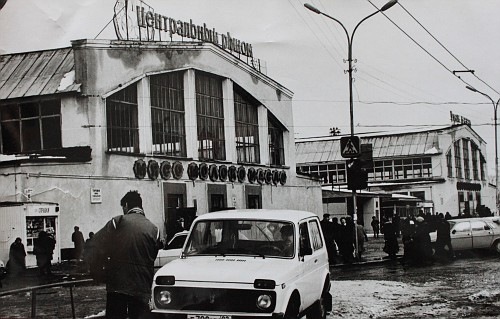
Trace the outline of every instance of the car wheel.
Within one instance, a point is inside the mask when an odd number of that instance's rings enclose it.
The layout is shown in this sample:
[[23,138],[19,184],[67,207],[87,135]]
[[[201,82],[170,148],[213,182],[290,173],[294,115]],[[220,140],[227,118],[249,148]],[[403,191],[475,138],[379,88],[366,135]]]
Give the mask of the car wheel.
[[284,319],[298,319],[299,317],[299,303],[296,296],[292,296],[292,297],[288,304],[287,308],[285,312]]
[[496,252],[500,254],[500,240],[496,240],[498,241],[494,242],[493,247],[494,248]]
[[307,319],[325,319],[328,311],[331,310],[331,305],[332,299],[328,288],[330,287],[326,284],[321,295],[320,299],[315,302],[310,308],[307,313],[306,316]]

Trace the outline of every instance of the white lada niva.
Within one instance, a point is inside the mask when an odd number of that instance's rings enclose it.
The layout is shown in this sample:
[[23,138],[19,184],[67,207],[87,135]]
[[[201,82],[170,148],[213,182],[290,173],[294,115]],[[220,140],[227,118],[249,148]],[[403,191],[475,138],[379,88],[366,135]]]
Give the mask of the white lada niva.
[[172,261],[161,268],[155,275],[152,290],[153,313],[165,314],[165,318],[212,319],[263,318],[299,318],[305,314],[310,319],[318,319],[325,318],[332,305],[328,256],[318,217],[310,212],[287,210],[230,210],[200,215],[193,223],[179,259]]

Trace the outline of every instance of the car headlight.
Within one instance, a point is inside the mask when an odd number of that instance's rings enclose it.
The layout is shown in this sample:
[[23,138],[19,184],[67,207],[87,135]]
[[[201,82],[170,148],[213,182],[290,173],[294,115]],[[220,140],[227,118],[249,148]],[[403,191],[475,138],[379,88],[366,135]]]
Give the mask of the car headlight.
[[156,300],[158,304],[165,306],[165,305],[169,305],[172,301],[172,293],[168,290],[161,290],[157,292]]
[[264,310],[269,308],[272,304],[272,300],[271,296],[267,295],[263,294],[265,295],[261,295],[257,298],[257,302],[256,304],[259,309],[263,309]]

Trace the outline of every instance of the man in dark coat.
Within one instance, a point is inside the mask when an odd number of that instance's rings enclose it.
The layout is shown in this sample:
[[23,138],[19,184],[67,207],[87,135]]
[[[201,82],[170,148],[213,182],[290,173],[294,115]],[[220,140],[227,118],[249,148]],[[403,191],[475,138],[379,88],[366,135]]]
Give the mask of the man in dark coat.
[[53,252],[55,248],[56,241],[45,231],[40,231],[38,237],[34,241],[34,247],[33,252],[36,256],[37,264],[41,275],[51,275],[51,262],[53,258]]
[[161,244],[160,239],[159,229],[146,218],[142,206],[142,200],[138,191],[130,191],[120,201],[124,215],[113,218],[100,230],[92,238],[93,245],[91,247],[96,250],[91,259],[92,263],[97,263],[104,256],[108,261],[106,265],[105,278],[107,294],[106,311],[106,318],[147,318],[149,314],[149,303],[154,272],[154,262]]
[[335,264],[336,262],[336,257],[337,253],[336,248],[334,236],[334,227],[335,227],[332,222],[331,223],[329,218],[330,214],[325,214],[324,213],[323,218],[320,222],[321,228],[325,239],[327,251],[328,253],[329,263],[331,264]]
[[26,269],[26,260],[25,262],[26,253],[25,248],[20,237],[17,237],[10,247],[9,255],[8,268],[10,273],[16,275],[22,272]]
[[85,242],[84,237],[78,226],[74,226],[74,231],[72,235],[72,240],[74,244],[74,259],[81,260],[83,251]]
[[[436,247],[436,253],[439,257],[452,258],[454,254],[451,242],[450,225],[448,221],[442,213],[439,213],[438,218],[436,225],[437,230]],[[445,248],[446,246],[449,252],[446,252]]]

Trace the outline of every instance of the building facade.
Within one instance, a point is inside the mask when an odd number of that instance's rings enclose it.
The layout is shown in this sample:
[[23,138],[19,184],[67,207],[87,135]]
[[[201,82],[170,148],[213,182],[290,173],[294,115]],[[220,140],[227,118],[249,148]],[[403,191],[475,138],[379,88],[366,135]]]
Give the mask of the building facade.
[[[232,54],[210,42],[155,42],[100,40],[75,40],[69,48],[6,55],[0,56],[0,124],[1,128],[0,159],[0,201],[12,203],[50,203],[57,206],[57,214],[50,230],[56,237],[59,249],[72,248],[71,234],[76,224],[87,238],[88,233],[99,229],[113,216],[121,214],[120,199],[128,190],[138,190],[142,197],[146,216],[162,229],[166,237],[177,221],[186,228],[197,215],[226,208],[284,208],[305,210],[322,214],[321,186],[316,180],[296,174],[294,135],[292,109],[292,92]],[[23,238],[28,250],[32,249],[32,239],[40,230],[49,229],[43,219],[36,230],[17,229],[3,235],[9,245],[17,236]]]
[[[469,125],[454,125],[437,129],[389,134],[359,134],[362,144],[371,145],[372,167],[368,168],[368,190],[358,191],[358,218],[362,218],[367,226],[372,216],[390,215],[396,212],[403,217],[409,213],[417,213],[421,211],[432,214],[449,212],[454,217],[460,213],[473,215],[489,209],[492,213],[496,213],[495,202],[495,187],[488,182],[486,156],[486,143]],[[297,173],[317,176],[323,185],[323,199],[324,211],[337,215],[344,215],[348,212],[352,213],[351,191],[347,191],[346,158],[341,157],[340,136],[322,138],[296,140]]]

